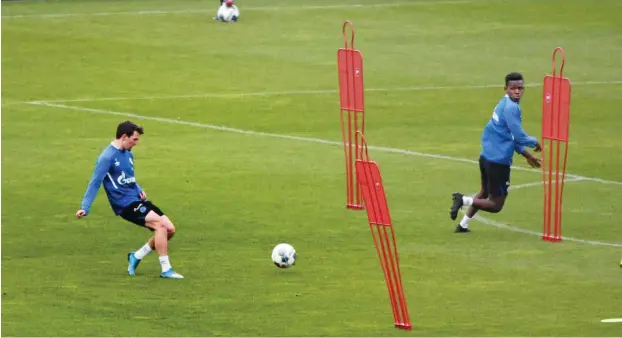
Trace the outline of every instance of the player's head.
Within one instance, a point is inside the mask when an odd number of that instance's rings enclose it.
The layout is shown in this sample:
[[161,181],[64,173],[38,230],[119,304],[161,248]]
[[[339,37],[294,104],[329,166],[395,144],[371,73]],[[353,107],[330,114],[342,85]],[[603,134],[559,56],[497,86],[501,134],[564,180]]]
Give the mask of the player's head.
[[518,102],[523,95],[524,91],[524,80],[522,74],[515,72],[513,72],[506,75],[505,80],[505,85],[504,90],[505,88],[506,93],[511,99]]
[[234,3],[234,1],[232,0],[226,0],[225,3],[225,4],[227,7],[231,7]]
[[143,128],[135,124],[130,121],[124,121],[119,124],[117,128],[116,135],[116,139],[120,141],[122,150],[131,150],[139,141],[140,135],[144,134]]

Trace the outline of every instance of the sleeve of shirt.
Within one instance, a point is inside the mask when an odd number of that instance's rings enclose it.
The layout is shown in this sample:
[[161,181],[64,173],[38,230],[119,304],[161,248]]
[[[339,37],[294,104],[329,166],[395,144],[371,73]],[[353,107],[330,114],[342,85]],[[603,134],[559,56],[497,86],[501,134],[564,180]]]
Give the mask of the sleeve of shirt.
[[522,154],[524,151],[526,147],[525,146],[517,145],[519,144],[515,145],[515,150],[517,154]]
[[97,161],[92,177],[89,183],[86,191],[83,197],[81,205],[81,209],[85,211],[87,215],[100,187],[105,176],[108,172],[112,163],[111,157],[100,156]]
[[[143,190],[140,186],[136,180],[135,184],[138,195],[143,192]],[[133,154],[129,155],[131,156],[132,166],[134,166],[134,158]]]
[[516,143],[515,149],[520,146],[525,147],[529,147],[534,148],[537,142],[536,137],[528,136],[523,129],[520,115],[520,111],[517,106],[513,106],[505,109],[504,114],[508,126]]

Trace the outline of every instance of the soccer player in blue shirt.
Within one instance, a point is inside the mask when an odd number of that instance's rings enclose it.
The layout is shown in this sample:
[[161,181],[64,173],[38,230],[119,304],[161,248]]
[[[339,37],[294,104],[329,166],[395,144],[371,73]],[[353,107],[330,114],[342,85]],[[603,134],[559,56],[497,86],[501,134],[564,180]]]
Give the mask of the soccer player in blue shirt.
[[128,274],[133,276],[138,265],[145,256],[155,249],[159,256],[159,260],[162,268],[161,277],[180,279],[184,277],[172,269],[168,255],[168,242],[175,233],[175,228],[172,222],[158,207],[148,200],[145,191],[137,184],[134,172],[134,159],[131,149],[138,144],[140,137],[144,132],[142,128],[129,121],[125,121],[118,125],[115,138],[103,151],[97,160],[94,172],[81,203],[81,208],[76,213],[76,217],[79,219],[88,215],[92,204],[102,183],[114,213],[128,221],[149,229],[155,233],[145,245],[135,252],[129,252],[128,257]]
[[534,148],[535,153],[541,151],[541,146],[535,137],[528,136],[522,128],[522,112],[519,103],[524,91],[524,79],[520,73],[508,73],[505,78],[505,95],[497,104],[488,123],[485,127],[481,138],[482,150],[480,154],[479,163],[481,178],[481,189],[475,196],[471,197],[458,192],[453,193],[450,214],[451,219],[455,220],[460,209],[464,206],[469,207],[462,220],[456,227],[455,232],[461,233],[470,232],[468,224],[478,210],[482,210],[496,214],[502,210],[507,196],[510,183],[510,169],[515,151],[524,156],[530,166],[537,168],[541,166],[541,160],[533,156],[525,147]]

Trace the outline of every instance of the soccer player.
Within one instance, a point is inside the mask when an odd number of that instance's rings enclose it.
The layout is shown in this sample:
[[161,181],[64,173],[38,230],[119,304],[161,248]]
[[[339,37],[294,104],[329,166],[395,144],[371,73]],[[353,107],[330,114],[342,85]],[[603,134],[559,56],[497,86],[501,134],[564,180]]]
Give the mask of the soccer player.
[[231,21],[235,22],[239,19],[240,13],[238,8],[235,4],[235,0],[221,0],[221,5],[218,10],[217,14],[214,18],[214,20],[219,20],[223,22],[231,22]]
[[142,128],[129,121],[125,121],[118,125],[115,139],[104,149],[97,160],[94,172],[81,203],[81,208],[76,213],[76,217],[79,219],[88,215],[92,204],[102,183],[114,213],[128,221],[151,230],[154,234],[145,245],[135,252],[129,252],[128,257],[128,274],[133,276],[138,265],[143,258],[155,249],[159,256],[159,260],[162,268],[161,277],[179,279],[184,277],[172,269],[168,255],[168,242],[175,233],[175,228],[172,222],[158,207],[148,200],[145,191],[137,184],[134,172],[134,159],[131,149],[138,144],[140,137],[144,132]]
[[482,150],[480,154],[479,163],[481,178],[481,189],[475,196],[471,197],[458,192],[453,193],[450,214],[452,220],[456,219],[459,211],[464,205],[469,207],[461,222],[457,226],[454,232],[461,233],[471,232],[467,225],[479,209],[491,213],[497,213],[501,211],[507,198],[510,181],[510,168],[512,163],[514,151],[524,156],[530,166],[537,168],[541,166],[541,160],[533,156],[525,147],[533,148],[536,153],[542,149],[536,138],[527,135],[522,127],[522,112],[519,103],[525,89],[523,76],[519,73],[508,73],[505,78],[505,95],[497,104],[488,123],[485,127],[481,139]]

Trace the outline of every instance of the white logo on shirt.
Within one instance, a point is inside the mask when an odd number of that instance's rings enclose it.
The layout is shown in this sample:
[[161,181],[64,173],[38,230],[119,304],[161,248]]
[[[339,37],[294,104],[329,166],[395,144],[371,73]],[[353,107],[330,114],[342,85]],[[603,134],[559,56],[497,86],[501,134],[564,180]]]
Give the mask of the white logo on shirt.
[[492,119],[496,121],[497,122],[499,122],[499,118],[497,114],[495,114],[497,113],[493,111],[492,115]]
[[126,178],[126,175],[124,171],[122,171],[122,174],[117,178],[117,182],[121,185],[133,183],[137,182],[136,181],[135,177],[130,177]]

